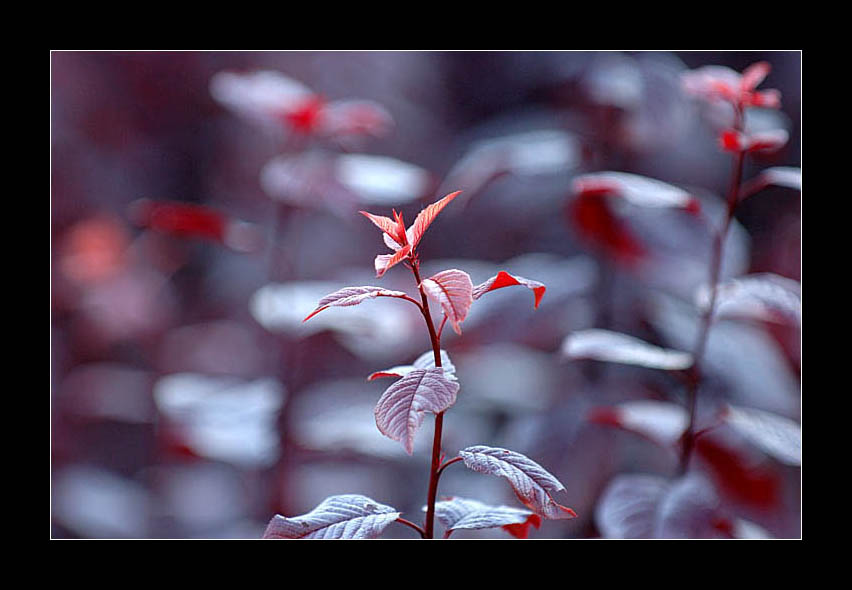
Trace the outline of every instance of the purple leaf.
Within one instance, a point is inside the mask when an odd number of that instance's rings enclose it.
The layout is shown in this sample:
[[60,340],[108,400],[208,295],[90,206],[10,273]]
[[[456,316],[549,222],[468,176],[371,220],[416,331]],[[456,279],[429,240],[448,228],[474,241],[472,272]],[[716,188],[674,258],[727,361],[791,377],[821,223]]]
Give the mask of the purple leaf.
[[788,465],[797,466],[801,465],[801,427],[795,422],[787,418],[768,412],[751,408],[747,408],[728,406],[724,414],[725,422],[772,457]]
[[682,189],[660,181],[642,176],[620,172],[601,172],[578,176],[574,181],[574,191],[580,195],[591,194],[611,194],[622,198],[631,204],[642,207],[659,208],[681,208],[695,211],[699,206],[699,201]]
[[447,378],[439,367],[428,369],[413,369],[408,374],[388,388],[380,398],[374,412],[378,428],[385,436],[402,443],[408,455],[413,453],[414,436],[423,420],[424,411],[437,414],[446,410],[454,404],[459,387],[458,383]]
[[562,483],[538,464],[521,454],[505,449],[479,445],[466,448],[459,453],[467,467],[476,472],[506,478],[522,503],[541,516],[551,519],[566,519],[576,517],[576,513],[569,508],[559,505],[551,495],[566,489]]
[[[772,320],[779,314],[788,318],[797,324],[801,322],[801,288],[799,282],[771,273],[758,273],[729,280],[717,285],[715,313],[721,317],[741,317]],[[696,293],[696,305],[704,311],[709,304],[710,289],[706,285]]]
[[607,487],[601,496],[595,511],[595,522],[603,537],[619,539],[647,539],[655,537],[656,511],[658,503],[669,487],[669,482],[661,477],[637,474],[617,476]]
[[473,301],[472,293],[473,285],[469,275],[463,271],[455,269],[450,269],[438,273],[429,278],[422,281],[421,285],[427,294],[441,305],[443,311],[452,325],[455,332],[461,335],[461,329],[459,325],[466,317]]
[[604,537],[633,539],[642,538],[709,538],[754,537],[756,533],[755,529],[743,526],[741,520],[732,518],[722,509],[720,501],[711,484],[702,476],[694,474],[672,481],[656,476],[632,474],[617,476],[609,485],[602,495],[595,512],[596,524]]
[[446,529],[446,534],[458,529],[481,529],[501,527],[514,536],[521,538],[526,538],[529,525],[539,528],[541,520],[539,516],[529,510],[503,506],[491,506],[475,500],[455,497],[435,503],[435,515]]
[[312,511],[304,515],[288,518],[276,514],[268,524],[263,539],[369,539],[378,537],[387,526],[398,518],[401,513],[389,506],[380,504],[365,496],[352,494],[332,496],[326,499]]
[[[391,377],[395,377],[400,378],[405,376],[415,369],[424,369],[435,368],[434,354],[431,350],[419,356],[411,365],[400,365],[371,374],[368,378],[369,382],[378,378]],[[455,372],[455,367],[451,361],[449,355],[445,350],[441,349],[440,352],[442,368],[446,377],[452,381],[456,381]]]
[[498,289],[509,286],[518,285],[524,286],[533,291],[535,299],[534,307],[537,309],[546,290],[545,284],[536,281],[530,280],[523,277],[513,275],[501,270],[498,274],[473,288],[472,294],[472,298],[476,300],[486,293]]
[[596,329],[590,329],[571,333],[564,339],[562,346],[562,352],[565,357],[571,359],[590,359],[620,363],[667,370],[684,370],[693,364],[692,354],[684,352],[657,347],[634,337],[612,331]]
[[325,296],[320,300],[316,309],[302,321],[306,321],[315,315],[327,308],[333,306],[350,306],[359,304],[368,299],[382,296],[385,297],[406,297],[406,293],[398,291],[388,290],[380,287],[368,286],[362,286],[360,287],[347,287]]

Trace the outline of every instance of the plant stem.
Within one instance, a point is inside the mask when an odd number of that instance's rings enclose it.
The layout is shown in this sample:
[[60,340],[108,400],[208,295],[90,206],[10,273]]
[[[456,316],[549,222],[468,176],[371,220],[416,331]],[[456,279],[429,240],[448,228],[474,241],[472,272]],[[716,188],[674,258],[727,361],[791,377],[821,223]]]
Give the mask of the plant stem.
[[[432,455],[429,485],[427,499],[427,509],[424,534],[425,539],[434,539],[434,521],[438,482],[440,476],[441,446],[443,419],[443,412],[436,414],[433,439]],[[419,272],[419,263],[414,259],[411,267],[421,295],[422,304],[421,310],[427,325],[433,350],[436,367],[441,367],[440,344],[440,339],[435,329],[429,308],[428,299],[424,289],[420,286],[422,282]]]
[[[701,381],[700,365],[706,349],[717,298],[717,285],[719,281],[726,237],[739,199],[745,153],[744,151],[737,151],[734,157],[731,180],[727,197],[727,206],[722,225],[715,234],[709,272],[709,281],[710,295],[708,304],[702,315],[698,334],[693,350],[693,364],[688,373],[687,403],[689,416],[689,423],[682,439],[682,449],[679,468],[681,475],[687,471],[696,436],[695,432],[698,389]],[[744,114],[741,107],[735,106],[735,130],[742,133],[744,125]]]
[[412,528],[420,534],[421,538],[424,538],[425,533],[423,529],[418,525],[403,518],[399,517],[395,521]]

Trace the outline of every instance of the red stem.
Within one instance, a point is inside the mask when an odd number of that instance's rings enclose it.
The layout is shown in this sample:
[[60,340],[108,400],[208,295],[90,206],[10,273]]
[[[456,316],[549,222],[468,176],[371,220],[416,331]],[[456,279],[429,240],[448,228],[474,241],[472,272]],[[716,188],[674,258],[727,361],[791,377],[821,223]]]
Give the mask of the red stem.
[[[441,446],[443,419],[443,412],[437,414],[435,420],[429,485],[427,499],[427,509],[424,534],[425,539],[434,539],[434,521],[438,482],[440,476]],[[436,367],[441,367],[440,344],[440,338],[436,332],[429,308],[427,296],[421,285],[422,281],[419,272],[419,264],[415,259],[410,265],[420,291],[422,303],[421,310],[427,325],[433,350]]]
[[[689,414],[689,423],[682,439],[682,447],[679,471],[682,475],[687,471],[695,440],[696,415],[698,391],[701,380],[700,367],[706,348],[717,298],[717,285],[719,281],[726,237],[739,199],[745,152],[739,150],[735,155],[727,201],[727,207],[722,226],[715,235],[709,273],[710,300],[702,315],[698,335],[693,350],[693,364],[688,373],[687,405]],[[741,107],[735,106],[735,129],[742,132],[744,125],[744,114]]]
[[395,521],[414,529],[420,534],[421,538],[424,538],[425,533],[423,529],[418,525],[403,518],[399,517]]

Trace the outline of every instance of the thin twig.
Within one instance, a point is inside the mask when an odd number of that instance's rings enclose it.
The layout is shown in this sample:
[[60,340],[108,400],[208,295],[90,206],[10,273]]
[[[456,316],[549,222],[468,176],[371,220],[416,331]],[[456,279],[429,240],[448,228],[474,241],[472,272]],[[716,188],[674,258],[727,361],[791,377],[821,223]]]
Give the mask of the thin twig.
[[[700,366],[706,349],[717,298],[717,285],[719,281],[726,237],[739,199],[745,152],[736,151],[727,201],[727,207],[723,223],[715,235],[709,273],[710,300],[702,316],[698,334],[693,351],[693,364],[689,371],[687,399],[689,422],[682,439],[682,449],[679,470],[681,474],[686,472],[694,446],[698,390],[701,380]],[[744,118],[742,109],[737,106],[734,126],[737,131],[743,131]]]

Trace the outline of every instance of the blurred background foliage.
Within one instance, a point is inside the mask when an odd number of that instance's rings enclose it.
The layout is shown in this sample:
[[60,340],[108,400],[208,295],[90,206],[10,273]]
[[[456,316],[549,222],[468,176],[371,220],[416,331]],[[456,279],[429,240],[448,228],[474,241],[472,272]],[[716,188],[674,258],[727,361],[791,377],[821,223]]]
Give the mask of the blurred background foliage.
[[[511,448],[534,458],[567,485],[564,501],[580,515],[576,520],[545,523],[533,538],[600,537],[595,511],[608,484],[620,473],[674,476],[677,455],[637,435],[587,419],[593,409],[638,399],[683,403],[683,385],[674,375],[641,368],[562,359],[559,344],[572,331],[595,327],[628,333],[661,346],[689,350],[697,316],[690,297],[706,278],[711,239],[700,219],[669,211],[628,211],[624,218],[647,254],[642,265],[626,264],[584,240],[571,215],[572,180],[581,173],[612,170],[644,175],[677,185],[699,198],[709,220],[720,213],[730,176],[731,156],[718,148],[714,114],[681,91],[681,73],[711,63],[741,70],[760,59],[773,65],[765,85],[782,91],[781,110],[757,110],[749,126],[787,129],[791,139],[781,151],[747,160],[746,179],[768,166],[799,166],[801,54],[797,52],[53,52],[51,60],[51,478],[53,538],[259,538],[272,514],[302,515],[331,494],[362,493],[418,519],[427,487],[431,418],[424,423],[412,458],[376,430],[372,408],[386,384],[364,380],[372,371],[409,362],[430,347],[421,319],[398,301],[371,301],[357,308],[328,310],[307,324],[299,323],[321,296],[351,283],[414,291],[410,277],[398,268],[376,280],[371,261],[386,250],[358,208],[385,215],[400,207],[409,223],[423,205],[453,190],[466,190],[433,225],[420,247],[426,273],[460,267],[480,283],[500,269],[547,283],[548,291],[536,312],[526,289],[497,291],[475,304],[460,336],[444,333],[463,388],[443,426],[447,453],[477,443]],[[723,401],[800,419],[799,330],[784,323],[720,321],[711,336],[701,401],[710,413]],[[800,536],[800,471],[767,457],[724,428],[709,437],[693,468],[707,478],[725,509],[778,537]],[[256,120],[222,100],[210,83],[219,72],[273,71],[304,84],[326,102],[363,98],[390,118],[372,133],[334,135],[299,128],[294,119]],[[725,277],[766,271],[800,281],[800,193],[772,186],[741,204],[725,262]],[[504,483],[453,466],[442,479],[440,493],[517,505]],[[465,531],[457,538],[508,537],[501,531]],[[412,530],[391,526],[384,537],[414,538]],[[205,209],[162,209],[163,202]],[[358,153],[385,159],[339,158]]]

